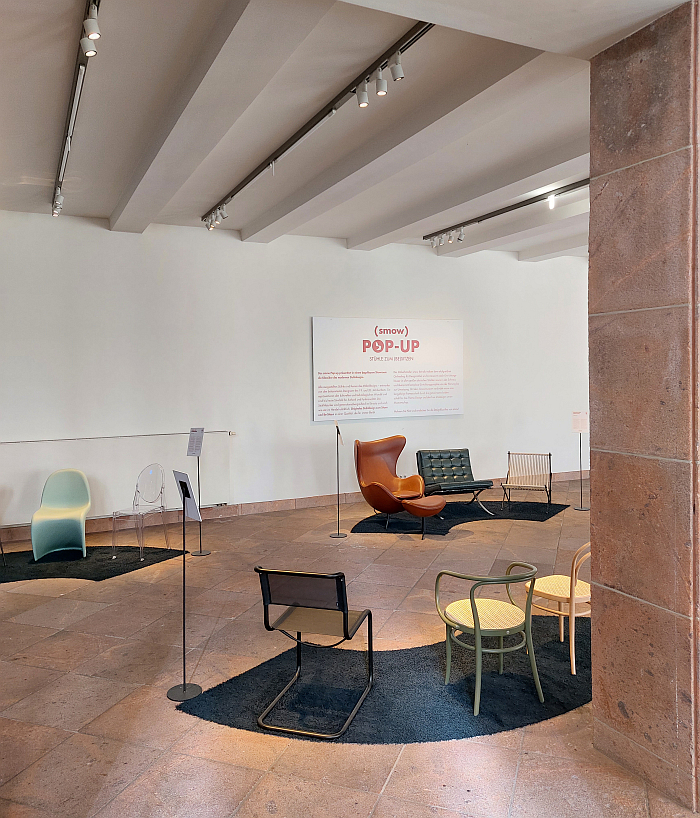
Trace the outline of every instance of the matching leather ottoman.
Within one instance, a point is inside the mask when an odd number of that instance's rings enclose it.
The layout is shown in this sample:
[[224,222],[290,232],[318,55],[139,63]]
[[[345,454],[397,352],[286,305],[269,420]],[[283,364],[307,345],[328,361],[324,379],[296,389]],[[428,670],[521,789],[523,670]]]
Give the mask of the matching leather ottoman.
[[404,509],[414,516],[420,517],[422,522],[421,527],[422,540],[425,534],[425,522],[427,517],[431,517],[437,515],[444,509],[446,502],[445,497],[434,495],[407,500],[402,500],[402,505]]

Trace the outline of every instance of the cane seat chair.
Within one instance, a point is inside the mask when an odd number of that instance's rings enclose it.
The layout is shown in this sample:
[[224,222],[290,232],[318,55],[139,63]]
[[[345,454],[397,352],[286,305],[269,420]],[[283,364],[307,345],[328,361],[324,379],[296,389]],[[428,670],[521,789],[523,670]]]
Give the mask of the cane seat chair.
[[[327,574],[266,569],[256,565],[254,570],[259,574],[263,601],[264,626],[269,631],[279,631],[296,643],[296,671],[293,677],[256,720],[260,727],[283,733],[329,740],[336,739],[345,733],[371,689],[373,682],[372,614],[370,610],[357,611],[348,609],[345,575],[341,572]],[[265,720],[282,698],[299,679],[302,671],[302,644],[331,648],[353,639],[364,620],[367,622],[367,683],[352,710],[338,731],[332,732],[318,732],[272,724]],[[329,645],[320,645],[303,639],[304,633],[329,636],[338,639]],[[284,606],[284,610],[271,623],[269,606]]]
[[399,478],[396,473],[396,466],[398,459],[406,444],[406,439],[402,434],[379,440],[363,442],[355,440],[355,462],[358,481],[363,497],[374,510],[386,514],[386,529],[389,525],[390,515],[404,511],[401,500],[410,500],[423,497],[425,488],[423,478],[418,474],[403,478]]
[[534,582],[533,597],[557,603],[557,609],[533,602],[533,607],[557,615],[559,619],[559,634],[560,642],[564,642],[564,618],[569,615],[569,646],[571,674],[576,676],[575,643],[575,618],[590,617],[591,585],[578,578],[581,567],[591,557],[590,541],[576,551],[572,560],[570,575],[553,575],[536,578]]
[[[510,589],[511,584],[531,583],[536,574],[536,567],[527,563],[514,562],[509,565],[505,576],[491,577],[467,575],[446,570],[438,573],[435,584],[435,602],[437,610],[446,627],[446,669],[445,684],[449,683],[451,667],[452,643],[456,644],[475,652],[476,665],[475,678],[474,715],[479,715],[482,681],[482,657],[485,653],[498,655],[499,673],[503,673],[503,655],[526,647],[539,701],[545,702],[537,669],[531,631],[532,583],[527,588],[526,604],[524,609],[513,602]],[[440,584],[445,575],[472,583],[468,598],[455,601],[443,608],[440,599]],[[505,584],[510,603],[496,599],[477,597],[480,588]],[[521,633],[521,641],[514,645],[504,646],[504,637]],[[483,647],[482,639],[497,639],[499,647]],[[463,641],[464,636],[474,636],[474,644]],[[510,572],[515,568],[524,568],[523,572],[515,574]]]
[[546,493],[548,507],[551,503],[552,485],[551,454],[523,453],[508,452],[508,470],[506,480],[501,486],[503,490],[502,506],[507,502],[510,507],[512,490],[541,491]]
[[140,560],[144,561],[144,530],[145,518],[151,514],[159,514],[164,533],[166,547],[170,550],[170,544],[165,516],[166,509],[165,488],[165,474],[162,466],[156,462],[145,467],[138,476],[133,501],[131,508],[115,511],[112,516],[112,559],[116,559],[117,533],[121,519],[133,520],[136,531],[140,554]]

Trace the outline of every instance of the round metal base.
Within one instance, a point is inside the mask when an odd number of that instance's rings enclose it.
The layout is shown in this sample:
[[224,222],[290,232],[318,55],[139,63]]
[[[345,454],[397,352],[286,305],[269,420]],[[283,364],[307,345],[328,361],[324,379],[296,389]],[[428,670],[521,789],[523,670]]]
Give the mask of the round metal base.
[[180,684],[170,688],[167,692],[167,697],[173,701],[182,702],[193,698],[201,694],[202,690],[201,686],[191,683],[185,684],[187,685]]
[[329,535],[332,538],[346,538],[348,534],[341,532],[337,533],[333,533]]
[[590,507],[575,507],[574,510],[581,511],[590,511]]
[[200,551],[196,551],[192,552],[191,556],[206,556],[211,554],[211,551],[206,550],[202,550]]

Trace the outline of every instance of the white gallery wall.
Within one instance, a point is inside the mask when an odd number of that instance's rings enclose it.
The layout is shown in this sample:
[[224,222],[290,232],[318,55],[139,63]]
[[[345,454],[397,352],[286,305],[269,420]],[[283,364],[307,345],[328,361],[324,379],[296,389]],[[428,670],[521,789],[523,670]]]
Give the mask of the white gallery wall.
[[[142,234],[115,233],[99,220],[0,211],[0,525],[26,523],[37,506],[45,477],[56,467],[85,468],[93,488],[93,517],[130,504],[136,474],[152,460],[160,459],[165,469],[196,466],[156,436],[197,426],[236,433],[206,437],[202,460],[202,503],[243,503],[331,494],[335,489],[334,426],[312,421],[311,316],[463,319],[465,407],[464,416],[354,421],[342,425],[346,445],[341,451],[341,491],[357,491],[351,441],[404,434],[408,445],[399,462],[399,474],[415,473],[415,451],[420,448],[470,447],[476,478],[505,476],[507,451],[552,451],[554,472],[578,469],[578,436],[571,433],[572,411],[588,409],[587,330],[587,260],[570,257],[526,264],[507,253],[485,252],[456,259],[439,258],[425,246],[392,245],[369,252],[347,250],[340,240],[288,236],[268,244],[242,243],[228,231],[152,225]],[[110,443],[86,442],[75,438],[110,438]],[[175,507],[175,488],[169,485],[169,506]],[[37,440],[59,443],[10,443]]]

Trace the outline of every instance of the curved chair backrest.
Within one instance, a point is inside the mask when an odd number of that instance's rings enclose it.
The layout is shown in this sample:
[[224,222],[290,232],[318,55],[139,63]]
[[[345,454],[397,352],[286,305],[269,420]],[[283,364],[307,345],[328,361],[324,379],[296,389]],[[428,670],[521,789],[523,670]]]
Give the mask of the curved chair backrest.
[[134,499],[134,509],[142,504],[161,505],[165,506],[165,476],[163,468],[159,463],[152,463],[142,470],[138,477]]
[[42,494],[41,505],[56,508],[67,508],[85,505],[89,505],[91,501],[89,486],[86,475],[81,471],[74,469],[64,469],[52,473],[46,481]]
[[406,438],[400,434],[384,439],[365,442],[355,440],[355,458],[358,481],[361,487],[373,483],[379,483],[385,486],[391,491],[399,481],[396,472],[397,461],[406,444]]
[[572,560],[570,588],[570,598],[575,597],[575,590],[578,579],[578,575],[582,564],[591,558],[591,545],[590,541],[576,551]]

